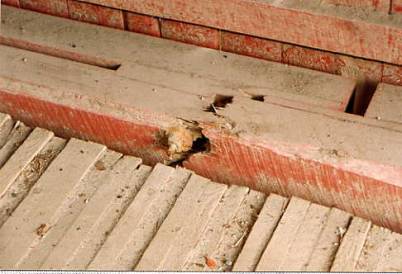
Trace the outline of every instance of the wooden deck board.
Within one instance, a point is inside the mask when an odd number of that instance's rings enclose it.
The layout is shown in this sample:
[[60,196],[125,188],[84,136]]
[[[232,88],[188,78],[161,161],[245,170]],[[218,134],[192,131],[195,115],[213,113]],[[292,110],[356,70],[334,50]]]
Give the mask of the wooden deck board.
[[0,197],[2,197],[7,191],[10,186],[21,173],[24,169],[43,148],[49,141],[53,137],[53,133],[49,131],[37,128],[30,135],[22,145],[12,156],[0,170]]
[[141,189],[105,242],[99,252],[89,266],[88,269],[97,270],[132,270],[138,262],[147,247],[174,204],[177,198],[185,186],[190,176],[190,172],[182,169],[176,169],[162,165],[157,165],[149,176]]
[[[105,146],[72,139],[63,151],[51,165],[31,190],[31,192],[3,225],[0,230],[0,264],[1,268],[18,268],[19,265],[52,226],[56,224],[60,216],[68,207],[65,203],[66,196],[74,194],[74,189],[105,149]],[[33,133],[44,133],[46,144],[51,137],[52,133],[43,130],[35,129]],[[25,164],[26,155],[21,155],[21,160],[25,166],[30,163]],[[19,171],[21,164],[17,163],[15,164]],[[37,152],[45,146],[43,144],[39,149],[35,149]],[[18,231],[18,237],[14,234]]]
[[4,195],[0,199],[0,228],[15,209],[26,196],[32,187],[42,175],[52,161],[60,152],[65,147],[66,140],[54,136],[23,170]]
[[9,137],[4,146],[0,148],[0,169],[4,164],[18,148],[21,145],[31,132],[31,128],[28,127],[21,122],[16,122],[13,129],[10,133]]
[[7,141],[9,135],[13,127],[14,122],[13,121],[10,116],[2,113],[0,113],[0,149],[2,148]]
[[210,182],[206,179],[198,176],[192,176],[176,203],[142,257],[135,269],[139,271],[148,270],[179,270],[183,268],[189,257],[193,246],[198,242],[201,235],[205,228],[227,187],[227,186]]
[[241,252],[234,265],[233,271],[254,271],[275,229],[286,207],[288,200],[284,197],[273,194],[270,194],[266,200],[262,210],[258,216],[258,218],[246,240]]
[[109,182],[104,178],[107,176],[108,172],[122,155],[118,153],[108,150],[101,156],[94,166],[91,166],[88,172],[76,186],[75,191],[66,197],[65,198],[66,210],[60,213],[60,215],[55,226],[47,232],[45,236],[37,243],[35,247],[24,259],[19,265],[19,268],[24,269],[37,269],[42,266],[75,221],[81,212],[86,206],[98,188],[103,184]]
[[367,234],[370,228],[371,224],[369,221],[356,217],[352,221],[341,243],[334,260],[333,264],[331,268],[331,272],[348,271],[354,271],[365,242],[366,240]]
[[47,259],[41,267],[43,269],[85,269],[98,252],[105,240],[113,229],[128,206],[137,193],[148,176],[150,171],[150,167],[144,166],[138,167],[141,163],[141,159],[128,156],[124,156],[110,171],[104,182],[89,200],[87,205],[83,210]]

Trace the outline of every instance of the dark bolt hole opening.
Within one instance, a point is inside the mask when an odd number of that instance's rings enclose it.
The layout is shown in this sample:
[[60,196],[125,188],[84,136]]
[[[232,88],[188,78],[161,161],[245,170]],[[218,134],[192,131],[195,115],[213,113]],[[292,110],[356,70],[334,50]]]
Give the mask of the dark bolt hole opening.
[[213,103],[209,106],[207,107],[205,111],[209,112],[213,112],[216,113],[216,110],[222,108],[224,108],[229,104],[233,103],[233,96],[231,96],[216,94]]
[[265,98],[265,96],[263,95],[252,95],[251,98],[252,100],[264,102]]

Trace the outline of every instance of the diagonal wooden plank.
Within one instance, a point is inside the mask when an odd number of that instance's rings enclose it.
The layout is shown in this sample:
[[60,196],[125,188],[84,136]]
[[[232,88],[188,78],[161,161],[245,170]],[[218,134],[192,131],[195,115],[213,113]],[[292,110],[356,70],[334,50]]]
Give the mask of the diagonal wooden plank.
[[368,232],[367,239],[362,250],[355,268],[355,271],[360,272],[370,272],[385,271],[380,269],[381,268],[388,249],[392,243],[392,233],[390,230],[380,227],[374,225]]
[[50,255],[42,265],[40,269],[85,269],[96,255],[110,233],[149,175],[151,168],[147,166],[138,167],[141,163],[141,159],[129,156],[124,156],[113,168],[110,172],[108,177],[108,181],[101,186],[90,199],[87,206],[83,210]]
[[17,121],[14,126],[13,130],[11,132],[7,141],[1,149],[0,147],[0,169],[11,156],[19,147],[24,141],[31,132],[31,128],[26,126],[22,122],[18,121]]
[[402,235],[397,233],[392,233],[390,238],[390,242],[384,253],[384,255],[377,269],[379,269],[376,271],[387,272],[402,272],[402,262],[401,258],[402,250]]
[[288,200],[285,198],[275,194],[268,195],[268,197],[259,215],[257,220],[252,229],[242,250],[233,267],[233,271],[254,271],[268,243],[271,238],[282,215],[285,210]]
[[78,185],[76,187],[74,193],[73,193],[67,197],[64,203],[66,210],[60,212],[60,215],[56,215],[56,218],[48,222],[56,224],[41,238],[35,242],[34,247],[26,254],[24,258],[19,261],[18,266],[19,269],[38,269],[43,263],[57,245],[62,238],[88,203],[92,196],[101,185],[109,183],[108,176],[109,171],[122,156],[121,154],[113,151],[107,150],[99,159],[94,166],[91,166],[88,172]]
[[285,260],[291,246],[294,241],[300,226],[301,226],[310,206],[310,202],[297,198],[292,198],[272,237],[265,250],[257,266],[256,271],[277,271],[281,269],[282,265]]
[[5,114],[4,114],[0,112],[0,148],[4,147],[3,146],[7,141],[9,135],[13,127],[13,121],[9,115]]
[[[244,201],[249,191],[248,187],[244,187],[232,185],[226,191],[219,202],[204,231],[198,243],[194,247],[184,267],[184,270],[189,271],[201,271],[205,266],[206,257],[216,262],[216,260],[213,253],[222,241],[223,236],[229,229],[232,224],[233,226],[233,220],[240,206]],[[212,269],[218,270],[217,263]],[[236,235],[233,236],[237,239]]]
[[207,255],[216,262],[216,266],[212,266],[207,263],[204,267],[203,271],[210,270],[214,270],[227,271],[231,270],[233,263],[239,254],[251,228],[257,218],[258,214],[262,207],[266,197],[263,193],[252,190],[250,190],[247,194],[242,202],[239,206],[235,214],[228,224],[228,228],[223,231],[219,242]]
[[372,222],[365,220],[358,217],[354,217],[340,245],[331,268],[330,272],[350,271],[354,271],[358,260],[363,248],[369,230]]
[[324,228],[321,234],[315,249],[311,255],[308,263],[305,269],[307,271],[319,271],[328,272],[333,262],[334,258],[339,246],[341,240],[348,227],[351,216],[350,214],[335,208],[332,208],[330,212]]
[[57,137],[53,137],[44,147],[22,171],[18,177],[11,185],[8,189],[4,196],[0,200],[0,228],[8,217],[25,197],[33,186],[43,173],[52,161],[60,152],[64,148],[66,141],[63,139]]
[[295,238],[295,240],[290,248],[285,261],[282,263],[281,268],[282,271],[299,271],[305,269],[319,239],[323,229],[327,220],[328,215],[330,211],[330,208],[315,204],[311,204],[302,225],[299,229]]
[[108,237],[106,241],[88,268],[94,270],[131,270],[136,265],[155,234],[173,206],[175,201],[185,186],[190,176],[190,172],[180,168],[176,169],[159,164],[157,164],[145,183],[116,226]]
[[[105,151],[105,147],[94,143],[90,143],[74,139],[72,139],[67,145],[57,158],[49,167],[32,189],[30,193],[14,212],[12,216],[4,223],[0,230],[0,263],[0,268],[15,268],[37,242],[51,228],[68,208],[68,204],[65,203],[69,196],[76,194],[74,190],[80,183],[91,167]],[[51,137],[50,133],[39,129],[35,129],[33,134],[41,133]]]
[[196,175],[193,175],[174,206],[154,238],[136,267],[137,271],[150,270],[181,270],[187,260],[194,245],[199,241],[200,237],[218,204],[227,187],[226,185],[218,184]]
[[23,170],[43,148],[49,141],[53,137],[53,133],[49,131],[40,128],[36,128],[29,136],[25,141],[0,170],[0,198],[5,194],[7,190],[10,186],[21,173]]

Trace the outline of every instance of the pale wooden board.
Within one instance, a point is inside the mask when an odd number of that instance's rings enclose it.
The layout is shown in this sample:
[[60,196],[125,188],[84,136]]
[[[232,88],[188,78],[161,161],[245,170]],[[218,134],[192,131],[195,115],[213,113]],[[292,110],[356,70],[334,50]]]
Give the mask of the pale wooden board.
[[141,163],[141,159],[129,156],[124,156],[113,168],[110,172],[107,179],[89,200],[88,204],[82,211],[50,255],[41,267],[41,269],[85,269],[95,256],[110,233],[149,175],[151,168],[147,166],[142,166],[138,167]]
[[296,271],[305,270],[317,244],[322,233],[322,231],[325,226],[330,209],[327,207],[315,204],[311,204],[302,225],[299,229],[294,240],[285,260],[282,264],[280,270],[285,271]]
[[223,237],[233,224],[233,220],[239,208],[244,201],[249,191],[248,187],[234,186],[230,186],[226,191],[219,202],[199,241],[193,249],[184,267],[185,271],[200,271],[204,269],[206,261],[206,257],[216,262],[218,260],[213,255],[219,245],[222,241]]
[[265,194],[252,190],[250,190],[243,201],[238,208],[236,213],[228,224],[228,228],[223,232],[219,243],[211,253],[206,254],[216,261],[216,267],[212,267],[209,265],[204,266],[204,270],[216,270],[227,271],[231,270],[233,264],[238,256],[251,228],[255,222],[266,198]]
[[7,141],[4,145],[0,150],[0,169],[10,157],[19,147],[31,132],[31,128],[25,125],[21,122],[17,121],[14,126],[13,130],[11,132]]
[[392,243],[392,233],[390,230],[377,226],[373,226],[368,233],[366,241],[355,268],[355,271],[362,272],[377,272],[381,271],[382,263],[386,254]]
[[105,242],[88,268],[92,270],[132,270],[139,260],[152,239],[174,204],[177,198],[185,186],[191,174],[189,171],[180,168],[176,169],[159,164],[157,164],[139,192]]
[[110,170],[121,157],[121,154],[113,151],[107,150],[89,170],[85,176],[75,188],[75,193],[67,197],[64,203],[68,205],[66,210],[59,215],[56,225],[46,233],[46,237],[42,238],[28,254],[24,258],[19,264],[17,268],[24,269],[38,269],[44,262],[65,234],[88,203],[92,196],[101,185],[109,183],[108,174]]
[[402,250],[402,235],[397,233],[393,233],[392,232],[389,246],[385,249],[384,255],[381,262],[378,267],[378,271],[389,272],[402,272],[402,262],[401,258]]
[[187,260],[194,245],[198,242],[200,237],[217,206],[222,196],[227,188],[227,186],[211,182],[204,178],[193,175],[164,222],[142,257],[135,269],[139,271],[146,270],[181,270]]
[[[84,24],[60,18],[52,17],[6,7],[3,12],[4,21],[2,35],[10,38],[26,40],[30,42],[51,47],[85,56],[97,57],[123,64],[115,73],[137,81],[153,83],[156,89],[163,87],[204,96],[223,94],[239,96],[250,96],[250,94],[265,95],[287,99],[291,101],[297,100],[309,104],[333,109],[345,108],[347,100],[353,91],[355,84],[353,80],[312,70],[304,69],[228,53],[222,53],[218,51],[136,34],[129,34],[112,29],[103,28],[99,32],[99,27],[88,24]],[[23,28],[24,32],[19,31]]]
[[[27,256],[33,247],[41,240],[41,235],[45,236],[47,228],[52,228],[63,214],[68,208],[67,200],[69,196],[76,196],[75,189],[79,184],[90,168],[104,152],[105,146],[73,139],[69,141],[66,147],[52,163],[32,189],[29,194],[18,207],[13,214],[3,225],[0,230],[0,266],[2,269],[16,268],[21,261]],[[36,128],[32,134],[43,133],[47,136],[51,137],[51,133]],[[41,149],[35,149],[36,153]],[[26,160],[26,155],[22,158]]]
[[340,242],[342,238],[348,227],[351,216],[350,214],[335,208],[332,208],[330,212],[324,228],[317,243],[308,263],[305,269],[307,271],[319,271],[328,272],[332,264],[337,250],[338,250]]
[[310,202],[297,198],[292,198],[289,203],[285,212],[280,221],[259,262],[256,268],[256,271],[277,271],[281,270],[282,264],[286,259],[293,242],[295,241],[295,237],[304,220],[310,206]]
[[232,270],[235,271],[254,271],[277,225],[286,207],[288,200],[281,196],[274,194],[270,194],[266,200],[257,220],[248,236],[240,254],[236,261]]
[[0,113],[0,150],[6,142],[11,131],[13,127],[13,123],[14,123],[10,116],[6,114]]
[[30,190],[46,169],[54,158],[58,155],[63,148],[66,142],[65,140],[54,136],[24,169],[18,177],[14,182],[8,189],[4,196],[0,200],[0,227],[12,213],[22,200],[23,200]]
[[381,83],[380,83],[377,88],[371,100],[366,112],[365,116],[371,118],[392,122],[398,123],[402,123],[402,87]]
[[363,248],[369,230],[371,225],[369,221],[362,219],[358,217],[354,217],[345,235],[342,240],[336,255],[332,266],[330,272],[354,271],[358,260]]
[[[295,204],[289,204],[289,206],[283,217],[284,218],[288,217],[290,221],[287,226],[289,227],[298,226],[298,228],[289,232],[288,234],[283,234],[283,231],[279,225],[271,241],[267,246],[267,250],[264,254],[261,260],[265,261],[265,268],[262,268],[261,263],[258,265],[259,269],[281,271],[300,271],[305,270],[319,242],[329,215],[330,209],[316,204],[310,204],[306,201],[302,201],[298,208],[303,208],[308,207],[305,212],[301,212],[301,217],[289,214],[295,211],[292,207]],[[268,251],[271,254],[277,252],[282,257],[265,257]],[[275,235],[277,232],[281,239]],[[282,240],[283,245],[279,244]],[[290,215],[292,219],[289,218]]]
[[7,190],[24,169],[43,148],[49,141],[53,137],[53,133],[44,129],[36,128],[29,136],[25,141],[12,156],[4,165],[0,170],[0,198],[5,194]]

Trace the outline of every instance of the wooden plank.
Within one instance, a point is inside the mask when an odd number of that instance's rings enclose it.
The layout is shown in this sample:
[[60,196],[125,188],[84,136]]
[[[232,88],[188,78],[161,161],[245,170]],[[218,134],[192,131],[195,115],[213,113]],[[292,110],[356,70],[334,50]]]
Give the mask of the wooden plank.
[[33,159],[43,148],[49,141],[53,137],[53,133],[43,129],[37,128],[33,130],[33,131],[25,141],[12,156],[0,170],[0,197],[3,197],[10,186]]
[[149,175],[151,168],[147,166],[138,167],[141,163],[141,159],[128,156],[124,156],[113,168],[110,173],[108,178],[108,182],[103,184],[90,199],[87,205],[60,241],[41,267],[41,269],[86,269],[89,264],[101,247],[110,233]]
[[328,272],[330,269],[342,238],[348,227],[351,215],[343,211],[339,210],[335,208],[332,208],[329,215],[316,246],[305,269],[307,271],[317,271]]
[[265,194],[250,189],[243,202],[240,205],[234,217],[228,224],[230,226],[222,234],[220,243],[207,254],[212,258],[216,260],[216,267],[214,268],[207,264],[204,268],[204,270],[208,270],[215,269],[225,271],[230,271],[234,262],[238,256],[251,228],[255,222],[266,198]]
[[390,246],[392,241],[392,232],[389,230],[378,226],[374,226],[368,231],[367,239],[362,250],[355,268],[355,271],[360,272],[377,272],[384,271],[380,269],[380,268],[387,250]]
[[135,269],[138,271],[149,270],[181,270],[185,264],[195,244],[197,244],[210,219],[227,187],[226,185],[218,184],[196,175],[193,175],[174,206],[148,247]]
[[[289,227],[298,226],[295,230],[285,236],[282,233],[282,237],[289,237],[288,241],[282,238],[284,242],[283,245],[273,245],[276,243],[275,234],[267,247],[267,251],[262,256],[266,256],[267,252],[272,252],[270,254],[277,252],[282,255],[280,257],[262,257],[261,260],[266,262],[265,267],[260,269],[266,269],[278,271],[298,271],[305,270],[325,227],[329,215],[330,209],[316,204],[312,204],[308,205],[308,202],[303,201],[305,206],[308,206],[307,210],[304,215],[298,216],[293,216],[293,219],[287,224]],[[278,226],[276,233],[281,233],[280,227]],[[287,210],[293,210],[290,206]],[[259,263],[258,267],[261,267]],[[287,215],[285,214],[283,218]]]
[[75,188],[75,193],[66,198],[65,204],[67,204],[65,211],[61,213],[55,225],[48,231],[44,237],[37,241],[34,247],[24,258],[18,265],[18,269],[37,269],[41,266],[57,245],[64,235],[72,225],[99,187],[105,184],[109,183],[108,174],[115,164],[122,156],[122,154],[108,150],[98,159],[94,166],[91,166],[87,174],[83,177],[81,181]]
[[[306,69],[293,67],[238,55],[211,50],[135,34],[130,35],[111,29],[103,29],[99,31],[97,26],[82,24],[61,18],[51,17],[6,7],[4,13],[4,21],[2,35],[2,43],[24,48],[46,51],[45,47],[55,48],[60,56],[64,52],[71,52],[77,56],[77,61],[84,60],[86,56],[98,56],[124,64],[114,74],[120,75],[136,81],[154,83],[154,89],[168,88],[179,91],[205,97],[210,97],[220,94],[245,97],[249,98],[253,95],[265,95],[284,99],[285,103],[290,104],[297,100],[307,105],[313,105],[336,110],[345,110],[348,101],[355,87],[355,82],[350,79]],[[87,81],[86,85],[99,85],[92,81]],[[67,28],[76,30],[67,32],[62,30]],[[25,33],[21,34],[20,28],[24,28]],[[44,23],[49,27],[43,28]],[[86,74],[80,73],[81,78]],[[126,48],[127,43],[132,46]],[[165,64],[169,64],[168,70]]]
[[11,132],[7,141],[1,149],[0,147],[0,169],[10,157],[19,147],[24,141],[31,132],[31,128],[28,127],[21,122],[17,121],[14,126],[13,130]]
[[[200,271],[204,269],[206,262],[206,258],[215,262],[217,258],[213,257],[213,253],[222,241],[223,236],[228,230],[232,224],[236,214],[240,206],[244,201],[249,191],[248,187],[230,186],[225,192],[218,204],[199,241],[194,247],[191,255],[186,262],[182,270],[189,271]],[[216,263],[213,268],[215,270],[219,270]]]
[[248,235],[250,229],[254,223],[258,214],[262,207],[265,200],[265,195],[259,192],[254,191],[244,187],[231,186],[225,194],[214,213],[206,228],[203,236],[193,250],[192,255],[186,262],[185,270],[194,271],[206,271],[210,270],[219,271],[227,271],[231,270],[233,263],[237,257]]
[[379,268],[381,270],[379,271],[390,272],[401,272],[402,270],[402,262],[401,258],[402,250],[402,235],[395,232],[391,234],[391,242],[387,250],[384,255],[384,259]]
[[312,255],[315,249],[319,239],[325,226],[330,209],[316,204],[311,204],[306,215],[305,214],[305,219],[297,232],[295,239],[289,251],[285,260],[281,266],[281,270],[292,271],[297,271],[304,270],[308,264],[308,262]]
[[377,88],[371,100],[365,115],[365,117],[397,123],[402,124],[402,87],[380,83]]
[[[0,253],[3,254],[0,258],[0,267],[6,269],[15,268],[41,239],[46,233],[50,229],[56,224],[58,220],[68,208],[68,202],[69,196],[76,196],[75,187],[79,184],[90,168],[98,159],[105,149],[104,146],[72,139],[67,145],[57,158],[50,166],[31,190],[30,194],[23,201],[0,229]],[[36,128],[32,134],[45,134],[45,136],[52,136],[50,132],[44,131]],[[18,237],[16,237],[16,231],[18,231]]]
[[142,256],[144,251],[156,233],[174,204],[177,198],[185,186],[190,176],[190,172],[180,168],[176,169],[158,164],[153,170],[141,189],[105,242],[88,268],[92,270],[132,270]]
[[66,140],[54,136],[44,147],[22,171],[15,181],[9,187],[5,194],[0,200],[0,228],[28,193],[32,187],[43,173],[52,161],[60,152],[63,148],[65,144]]
[[354,271],[358,260],[363,248],[369,230],[371,225],[369,221],[356,217],[354,217],[340,245],[331,268],[330,272],[350,271]]
[[13,127],[13,121],[9,115],[5,114],[4,114],[0,112],[0,149],[2,148],[7,141],[9,135]]
[[271,238],[282,215],[286,207],[288,200],[280,195],[270,194],[265,202],[264,206],[261,211],[256,222],[253,227],[245,243],[239,256],[236,261],[232,270],[235,271],[254,271],[268,243]]
[[392,233],[390,243],[388,247],[385,252],[383,259],[379,267],[379,271],[384,272],[401,272],[402,270],[402,262],[401,258],[402,250],[402,235],[397,233]]
[[310,202],[297,198],[293,197],[290,201],[288,206],[264,252],[256,268],[256,271],[276,271],[281,270],[284,262],[295,239],[297,232],[303,223],[304,220],[310,206]]

